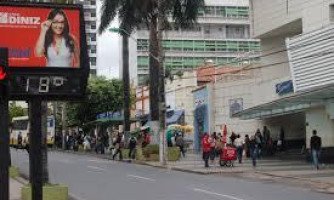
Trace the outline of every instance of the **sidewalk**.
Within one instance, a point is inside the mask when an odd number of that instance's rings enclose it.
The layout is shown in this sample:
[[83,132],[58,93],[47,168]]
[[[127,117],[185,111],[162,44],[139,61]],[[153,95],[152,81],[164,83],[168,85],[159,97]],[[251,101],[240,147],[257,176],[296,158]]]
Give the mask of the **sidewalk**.
[[[314,170],[311,164],[304,161],[298,160],[265,159],[257,160],[257,167],[253,167],[250,159],[245,159],[242,164],[235,162],[234,167],[220,167],[217,159],[214,164],[211,164],[209,168],[205,168],[201,156],[196,154],[188,154],[187,157],[175,162],[168,162],[167,168],[174,170],[202,174],[217,174],[236,175],[248,178],[266,179],[279,178],[287,179],[307,185],[321,192],[334,193],[334,165],[324,165],[318,170]],[[159,162],[146,162],[146,164],[153,166],[161,166]]]
[[24,185],[20,182],[14,179],[10,178],[10,200],[21,200],[21,189],[23,186]]

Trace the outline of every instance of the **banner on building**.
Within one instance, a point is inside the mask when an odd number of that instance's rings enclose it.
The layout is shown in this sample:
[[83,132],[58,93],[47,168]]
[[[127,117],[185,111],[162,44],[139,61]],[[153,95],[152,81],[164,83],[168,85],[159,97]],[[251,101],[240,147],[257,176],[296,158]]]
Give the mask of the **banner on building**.
[[230,99],[229,101],[230,117],[234,114],[235,114],[243,110],[243,98],[237,98],[233,99]]

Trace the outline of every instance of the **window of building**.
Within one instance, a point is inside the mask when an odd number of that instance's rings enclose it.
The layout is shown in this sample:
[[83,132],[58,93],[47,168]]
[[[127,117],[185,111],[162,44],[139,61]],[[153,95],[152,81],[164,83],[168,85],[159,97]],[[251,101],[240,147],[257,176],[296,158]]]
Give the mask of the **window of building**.
[[228,25],[230,26],[226,26],[226,37],[229,38],[245,38],[245,28],[246,27],[242,26]]
[[94,12],[93,12],[89,15],[92,17],[96,17],[96,13]]
[[334,22],[334,5],[333,4],[329,6],[330,11],[329,13],[330,17],[329,15],[330,22]]
[[91,36],[91,41],[96,41],[96,36],[97,35],[93,34]]
[[215,7],[213,6],[206,6],[205,9],[205,15],[215,15]]

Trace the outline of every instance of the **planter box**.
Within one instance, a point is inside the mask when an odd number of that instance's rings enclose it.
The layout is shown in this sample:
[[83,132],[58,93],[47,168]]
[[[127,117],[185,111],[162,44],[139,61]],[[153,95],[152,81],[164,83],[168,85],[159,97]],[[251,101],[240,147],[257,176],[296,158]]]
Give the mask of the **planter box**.
[[[59,185],[45,185],[47,186],[43,186],[43,200],[68,200],[68,188],[67,186]],[[31,200],[31,188],[30,186],[26,186],[22,188],[21,192],[22,200]]]

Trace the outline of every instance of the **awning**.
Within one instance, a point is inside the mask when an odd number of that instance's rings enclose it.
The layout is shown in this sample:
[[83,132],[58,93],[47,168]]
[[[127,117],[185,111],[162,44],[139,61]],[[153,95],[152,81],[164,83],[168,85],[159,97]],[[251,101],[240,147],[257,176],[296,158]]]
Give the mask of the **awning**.
[[172,115],[171,116],[166,118],[166,125],[177,124],[179,124],[179,120],[180,121],[183,114],[184,114],[184,110],[174,110]]
[[250,108],[244,110],[234,114],[231,116],[245,120],[250,119],[260,119],[289,114],[301,112],[309,108],[324,105],[329,100],[334,99],[334,84],[329,84],[331,85],[322,86],[314,88],[309,90],[298,92],[286,97],[281,98],[272,102],[260,105]]
[[[112,118],[98,119],[93,121],[87,122],[89,123],[84,124],[85,126],[96,125],[115,125],[122,124],[124,119],[122,118],[124,117],[121,117],[117,118]],[[136,119],[130,119],[131,122],[135,122],[138,120]]]

